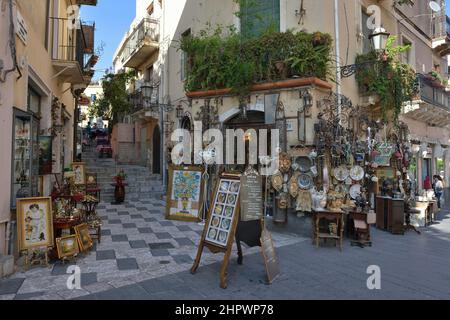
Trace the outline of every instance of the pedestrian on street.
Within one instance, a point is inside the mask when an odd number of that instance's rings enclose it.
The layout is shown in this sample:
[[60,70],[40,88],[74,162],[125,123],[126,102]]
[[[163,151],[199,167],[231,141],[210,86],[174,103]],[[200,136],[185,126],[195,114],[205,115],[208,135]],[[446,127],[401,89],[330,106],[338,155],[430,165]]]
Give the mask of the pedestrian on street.
[[443,192],[444,187],[442,179],[439,175],[435,175],[434,178],[434,189],[435,195],[437,199],[438,203],[438,208],[441,209],[441,199]]

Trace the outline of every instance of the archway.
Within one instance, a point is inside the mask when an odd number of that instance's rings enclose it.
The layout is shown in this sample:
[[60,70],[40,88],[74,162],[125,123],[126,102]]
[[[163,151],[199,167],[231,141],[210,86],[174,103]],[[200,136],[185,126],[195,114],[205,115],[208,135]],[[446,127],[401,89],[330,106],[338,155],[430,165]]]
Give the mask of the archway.
[[153,136],[153,157],[152,161],[153,165],[152,166],[152,172],[155,174],[161,174],[161,138],[159,126],[154,127]]

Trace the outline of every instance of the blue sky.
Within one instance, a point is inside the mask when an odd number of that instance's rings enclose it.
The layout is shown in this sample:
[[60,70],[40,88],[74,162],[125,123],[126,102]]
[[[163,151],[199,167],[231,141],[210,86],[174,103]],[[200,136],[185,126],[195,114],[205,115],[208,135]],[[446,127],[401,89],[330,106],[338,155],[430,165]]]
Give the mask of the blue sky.
[[112,66],[112,57],[123,36],[128,29],[135,16],[135,0],[99,0],[97,6],[82,6],[81,11],[81,17],[83,21],[95,21],[96,25],[95,42],[96,49],[104,41],[104,52],[95,68],[97,70],[94,79],[98,79],[104,74],[103,70]]

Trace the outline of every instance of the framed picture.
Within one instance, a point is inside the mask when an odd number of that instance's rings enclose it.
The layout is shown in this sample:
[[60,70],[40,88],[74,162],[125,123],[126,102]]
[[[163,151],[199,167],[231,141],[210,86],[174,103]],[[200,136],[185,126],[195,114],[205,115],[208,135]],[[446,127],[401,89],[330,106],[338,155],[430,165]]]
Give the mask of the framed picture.
[[51,136],[40,136],[39,139],[39,173],[40,175],[44,175],[51,174],[52,172],[52,143],[53,137]]
[[389,167],[390,165],[391,156],[389,155],[376,155],[373,159],[372,158],[373,162],[378,164],[378,166],[385,167]]
[[89,232],[89,228],[87,224],[83,224],[79,225],[74,228],[76,233],[80,250],[82,252],[89,250],[93,245],[93,242]]
[[71,257],[79,253],[79,248],[78,244],[77,235],[71,235],[66,237],[58,238],[56,239],[56,243],[59,260],[67,257]]
[[86,183],[85,168],[85,163],[80,162],[78,163],[72,163],[72,171],[74,175],[74,184],[77,185],[83,185]]
[[385,167],[383,168],[377,168],[376,173],[376,175],[380,182],[385,180],[388,179],[394,179],[395,177],[395,169],[391,167]]
[[97,174],[95,173],[86,173],[86,184],[89,185],[97,185]]
[[54,247],[53,230],[52,197],[40,197],[38,198],[27,198],[17,199],[17,222],[19,241],[19,250],[22,251],[35,248],[50,247]]
[[202,167],[192,166],[169,166],[169,177],[167,194],[166,219],[172,220],[193,221],[202,221],[201,213],[203,200],[204,184],[202,177],[203,170]]
[[224,176],[220,178],[214,194],[214,201],[209,213],[208,217],[205,241],[216,246],[227,248],[230,244],[230,235],[233,233],[239,217],[241,182],[239,177],[235,179]]

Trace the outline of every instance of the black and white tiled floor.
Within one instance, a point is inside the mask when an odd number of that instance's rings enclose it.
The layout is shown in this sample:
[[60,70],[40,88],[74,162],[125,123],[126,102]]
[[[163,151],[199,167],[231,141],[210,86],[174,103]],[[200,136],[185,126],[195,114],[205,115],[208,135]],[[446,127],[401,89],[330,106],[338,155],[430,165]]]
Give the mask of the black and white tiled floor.
[[[165,220],[165,202],[160,200],[146,200],[119,205],[101,204],[98,208],[98,214],[103,220],[101,243],[95,245],[93,250],[76,258],[74,262],[81,270],[81,290],[69,290],[66,284],[70,275],[66,273],[68,264],[64,265],[58,263],[48,268],[35,267],[26,272],[18,272],[8,279],[0,280],[0,300],[19,299],[48,299],[53,300],[77,298],[93,293],[97,293],[188,270],[192,265],[197,252],[197,247],[202,234],[203,226],[193,222],[171,221]],[[303,240],[294,236],[273,234],[274,242],[277,247],[293,244]],[[223,260],[223,254],[213,255],[206,248],[202,258],[202,265],[210,264]],[[258,252],[259,248],[244,249],[246,254]]]

